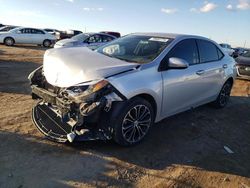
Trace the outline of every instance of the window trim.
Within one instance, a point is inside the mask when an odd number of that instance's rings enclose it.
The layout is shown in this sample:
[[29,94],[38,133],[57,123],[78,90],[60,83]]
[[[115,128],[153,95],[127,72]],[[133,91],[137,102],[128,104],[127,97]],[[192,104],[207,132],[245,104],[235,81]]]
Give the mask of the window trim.
[[[214,44],[214,43],[207,40],[201,39],[196,39],[196,41],[199,53],[200,54],[200,50],[198,44],[198,42],[199,40],[208,42],[215,46],[217,54],[217,58],[218,58],[217,60],[213,60],[209,61],[201,62],[200,55],[199,57],[199,64],[209,63],[219,61],[224,58],[225,55],[224,54],[217,46],[217,45]],[[220,58],[219,58],[218,49],[222,54],[223,56]]]

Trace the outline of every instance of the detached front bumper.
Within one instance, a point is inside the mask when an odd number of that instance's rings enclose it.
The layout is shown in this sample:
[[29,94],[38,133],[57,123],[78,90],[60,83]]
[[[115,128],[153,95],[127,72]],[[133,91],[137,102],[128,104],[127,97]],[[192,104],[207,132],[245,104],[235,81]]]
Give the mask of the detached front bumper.
[[32,99],[42,99],[32,108],[32,118],[33,122],[38,129],[47,137],[52,140],[58,142],[76,141],[99,140],[104,140],[111,139],[112,129],[113,128],[109,127],[105,120],[107,118],[112,102],[122,100],[121,98],[114,93],[110,93],[98,99],[100,100],[94,102],[86,107],[86,109],[81,109],[86,111],[86,115],[82,115],[79,111],[75,110],[81,107],[70,101],[64,100],[52,92],[32,84]]

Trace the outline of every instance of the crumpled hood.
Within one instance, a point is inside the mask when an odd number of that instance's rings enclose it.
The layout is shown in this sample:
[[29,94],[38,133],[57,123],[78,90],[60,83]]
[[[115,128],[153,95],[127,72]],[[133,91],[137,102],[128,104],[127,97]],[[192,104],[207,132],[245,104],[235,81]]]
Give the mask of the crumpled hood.
[[135,63],[130,63],[114,58],[109,57],[99,53],[91,50],[86,47],[80,47],[76,48],[65,48],[53,49],[47,50],[44,56],[44,60],[43,64],[44,72],[46,79],[49,83],[55,86],[62,87],[68,87],[79,84],[85,82],[102,79],[108,76],[111,76],[115,74],[135,68],[139,64]]
[[237,59],[236,57],[236,61],[238,65],[246,65],[250,66],[250,58],[245,57],[241,56],[240,55]]

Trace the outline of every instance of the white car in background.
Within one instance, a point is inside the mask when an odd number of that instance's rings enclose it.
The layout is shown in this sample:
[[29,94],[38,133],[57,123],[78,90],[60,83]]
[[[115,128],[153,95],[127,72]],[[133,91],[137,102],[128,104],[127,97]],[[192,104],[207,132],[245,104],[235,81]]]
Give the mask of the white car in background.
[[234,51],[230,45],[228,44],[223,43],[221,44],[220,45],[227,54],[231,56],[233,55]]
[[12,46],[15,44],[33,44],[42,45],[45,47],[49,47],[56,42],[56,37],[50,34],[45,31],[40,29],[32,28],[19,27],[6,32],[1,32],[0,35],[0,43],[3,43],[8,46]]

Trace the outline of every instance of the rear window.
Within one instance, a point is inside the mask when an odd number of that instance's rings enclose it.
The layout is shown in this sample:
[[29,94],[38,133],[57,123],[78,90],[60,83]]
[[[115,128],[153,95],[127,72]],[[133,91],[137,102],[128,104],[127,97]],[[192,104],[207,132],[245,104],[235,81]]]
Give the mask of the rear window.
[[212,43],[208,41],[202,40],[197,40],[197,42],[199,50],[200,58],[200,62],[203,63],[207,62],[216,61],[222,58],[223,56],[223,54],[217,54],[219,53],[218,51],[219,49]]

